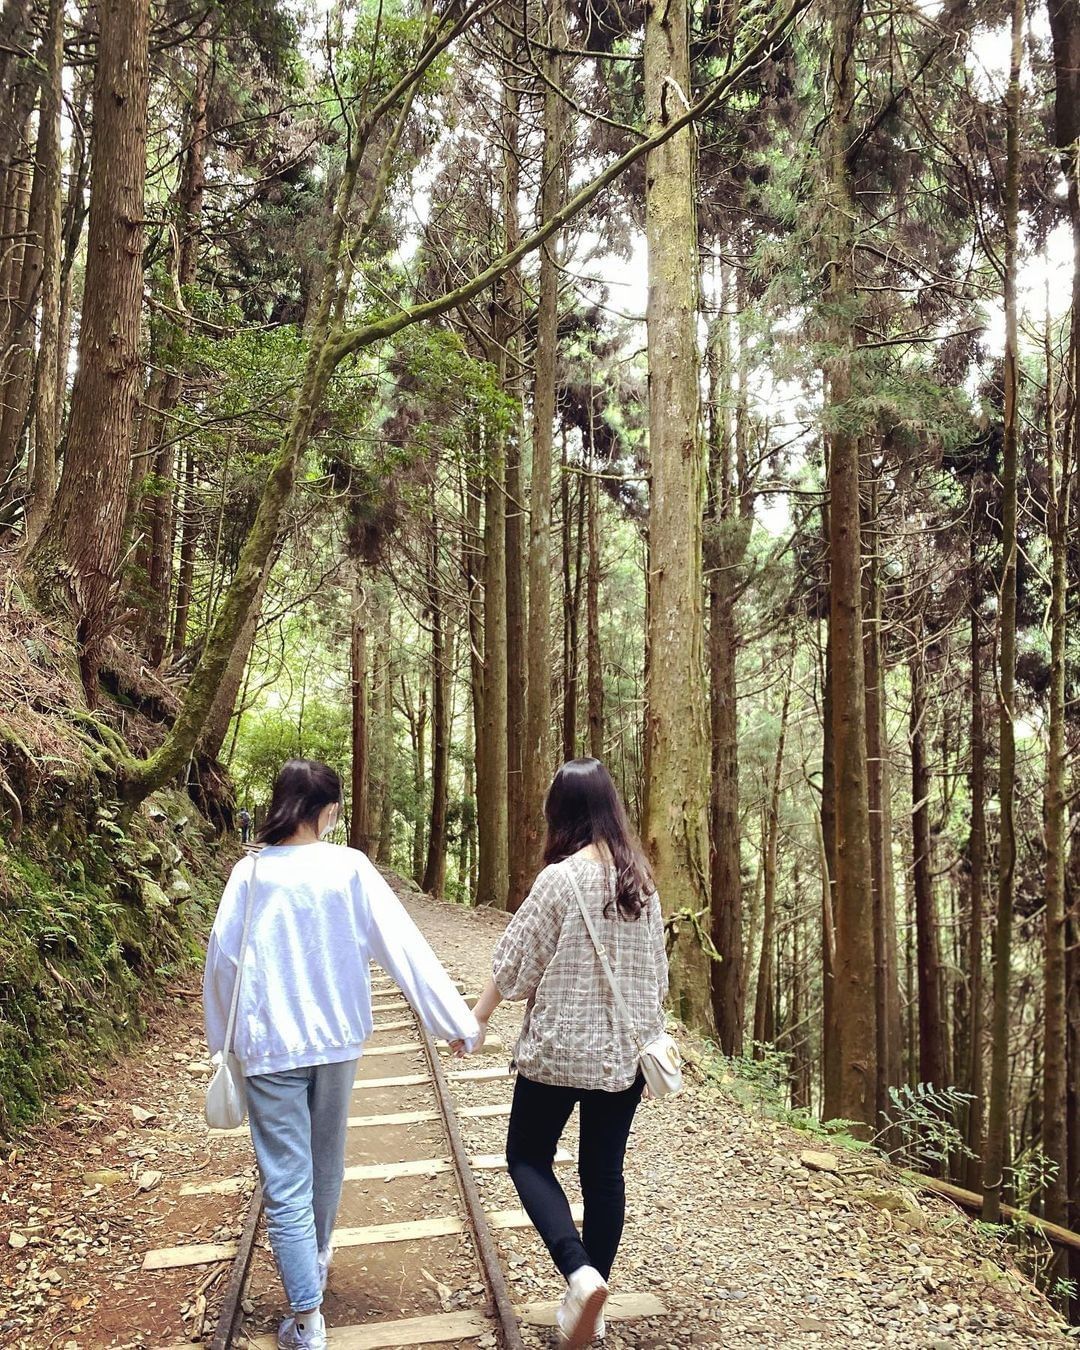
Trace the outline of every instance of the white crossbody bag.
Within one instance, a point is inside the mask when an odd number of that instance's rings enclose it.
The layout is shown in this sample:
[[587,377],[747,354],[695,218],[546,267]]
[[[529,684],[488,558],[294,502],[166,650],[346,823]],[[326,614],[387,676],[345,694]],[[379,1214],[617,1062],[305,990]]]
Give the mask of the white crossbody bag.
[[659,1097],[678,1092],[682,1086],[682,1066],[681,1055],[674,1039],[665,1031],[643,1044],[638,1039],[631,1014],[612,971],[605,946],[601,942],[577,882],[571,870],[567,869],[580,912],[599,959],[600,965],[610,987],[618,1011],[638,1052],[639,1066],[651,1096]]
[[250,929],[255,888],[256,858],[253,857],[245,909],[243,933],[222,1051],[213,1057],[217,1067],[207,1089],[205,1108],[205,1117],[209,1127],[217,1129],[235,1129],[242,1125],[247,1115],[245,1081],[240,1062],[232,1052],[241,979]]

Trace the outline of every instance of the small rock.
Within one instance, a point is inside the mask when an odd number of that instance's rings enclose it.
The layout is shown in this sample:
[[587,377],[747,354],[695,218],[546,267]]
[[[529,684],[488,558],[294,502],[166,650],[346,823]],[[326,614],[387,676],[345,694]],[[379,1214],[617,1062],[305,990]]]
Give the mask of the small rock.
[[155,1118],[157,1113],[146,1109],[136,1105],[132,1105],[130,1109],[132,1117],[136,1124],[145,1125]]
[[19,1232],[14,1231],[9,1234],[8,1245],[12,1248],[18,1250],[26,1247],[29,1240],[27,1236]]
[[159,1185],[163,1179],[163,1173],[160,1171],[149,1169],[141,1173],[138,1179],[138,1189],[141,1191],[150,1191]]
[[814,1171],[829,1173],[836,1173],[838,1169],[838,1160],[835,1154],[806,1149],[800,1156],[800,1161],[804,1167]]
[[90,1186],[110,1186],[118,1184],[127,1179],[127,1172],[116,1169],[104,1169],[82,1173],[84,1183]]

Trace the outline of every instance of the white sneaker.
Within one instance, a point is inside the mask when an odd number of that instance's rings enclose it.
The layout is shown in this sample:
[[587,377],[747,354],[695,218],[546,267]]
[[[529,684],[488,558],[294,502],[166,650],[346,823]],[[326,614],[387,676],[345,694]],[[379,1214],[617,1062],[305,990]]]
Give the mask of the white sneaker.
[[316,1311],[305,1315],[301,1326],[296,1317],[287,1318],[280,1324],[277,1337],[278,1350],[326,1350],[327,1340],[325,1323],[321,1312]]
[[328,1281],[329,1270],[333,1259],[333,1246],[329,1244],[324,1248],[319,1250],[317,1258],[320,1286],[320,1291],[325,1291]]
[[561,1345],[568,1348],[587,1346],[600,1331],[603,1324],[603,1308],[608,1296],[608,1286],[594,1267],[586,1266],[575,1271],[568,1281],[568,1288],[556,1312],[556,1319]]

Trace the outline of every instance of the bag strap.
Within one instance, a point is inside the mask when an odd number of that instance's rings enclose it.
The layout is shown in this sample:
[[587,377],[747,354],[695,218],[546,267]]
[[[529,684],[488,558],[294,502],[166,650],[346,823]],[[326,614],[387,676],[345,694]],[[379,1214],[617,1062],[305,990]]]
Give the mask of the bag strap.
[[227,1021],[222,1056],[223,1061],[227,1059],[232,1049],[242,972],[250,931],[255,885],[257,854],[253,854],[251,873],[245,905],[245,914],[242,938],[238,959],[237,969]]
[[601,942],[572,868],[568,868],[567,872],[584,922],[596,952],[601,967],[613,995],[616,1005],[629,1033],[631,1039],[640,1054],[642,1049],[629,1008],[623,996],[609,962],[605,945]]

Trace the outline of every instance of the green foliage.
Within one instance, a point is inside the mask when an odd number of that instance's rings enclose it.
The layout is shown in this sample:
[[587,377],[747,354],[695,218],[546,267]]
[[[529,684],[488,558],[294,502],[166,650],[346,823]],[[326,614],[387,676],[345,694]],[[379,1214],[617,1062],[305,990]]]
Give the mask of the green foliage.
[[204,839],[189,827],[195,811],[180,794],[163,794],[128,821],[104,802],[80,836],[76,822],[66,819],[62,832],[38,822],[15,843],[0,844],[0,1135],[8,1135],[33,1119],[52,1095],[80,1079],[87,1065],[117,1052],[141,1028],[143,1007],[165,981],[200,958],[200,940],[220,882]]
[[887,1123],[876,1137],[876,1142],[885,1141],[890,1135],[899,1141],[886,1150],[898,1161],[916,1170],[925,1169],[928,1164],[946,1164],[954,1156],[974,1156],[965,1144],[962,1132],[954,1122],[972,1100],[972,1096],[953,1087],[937,1088],[925,1082],[912,1086],[907,1084],[889,1089],[891,1108]]

